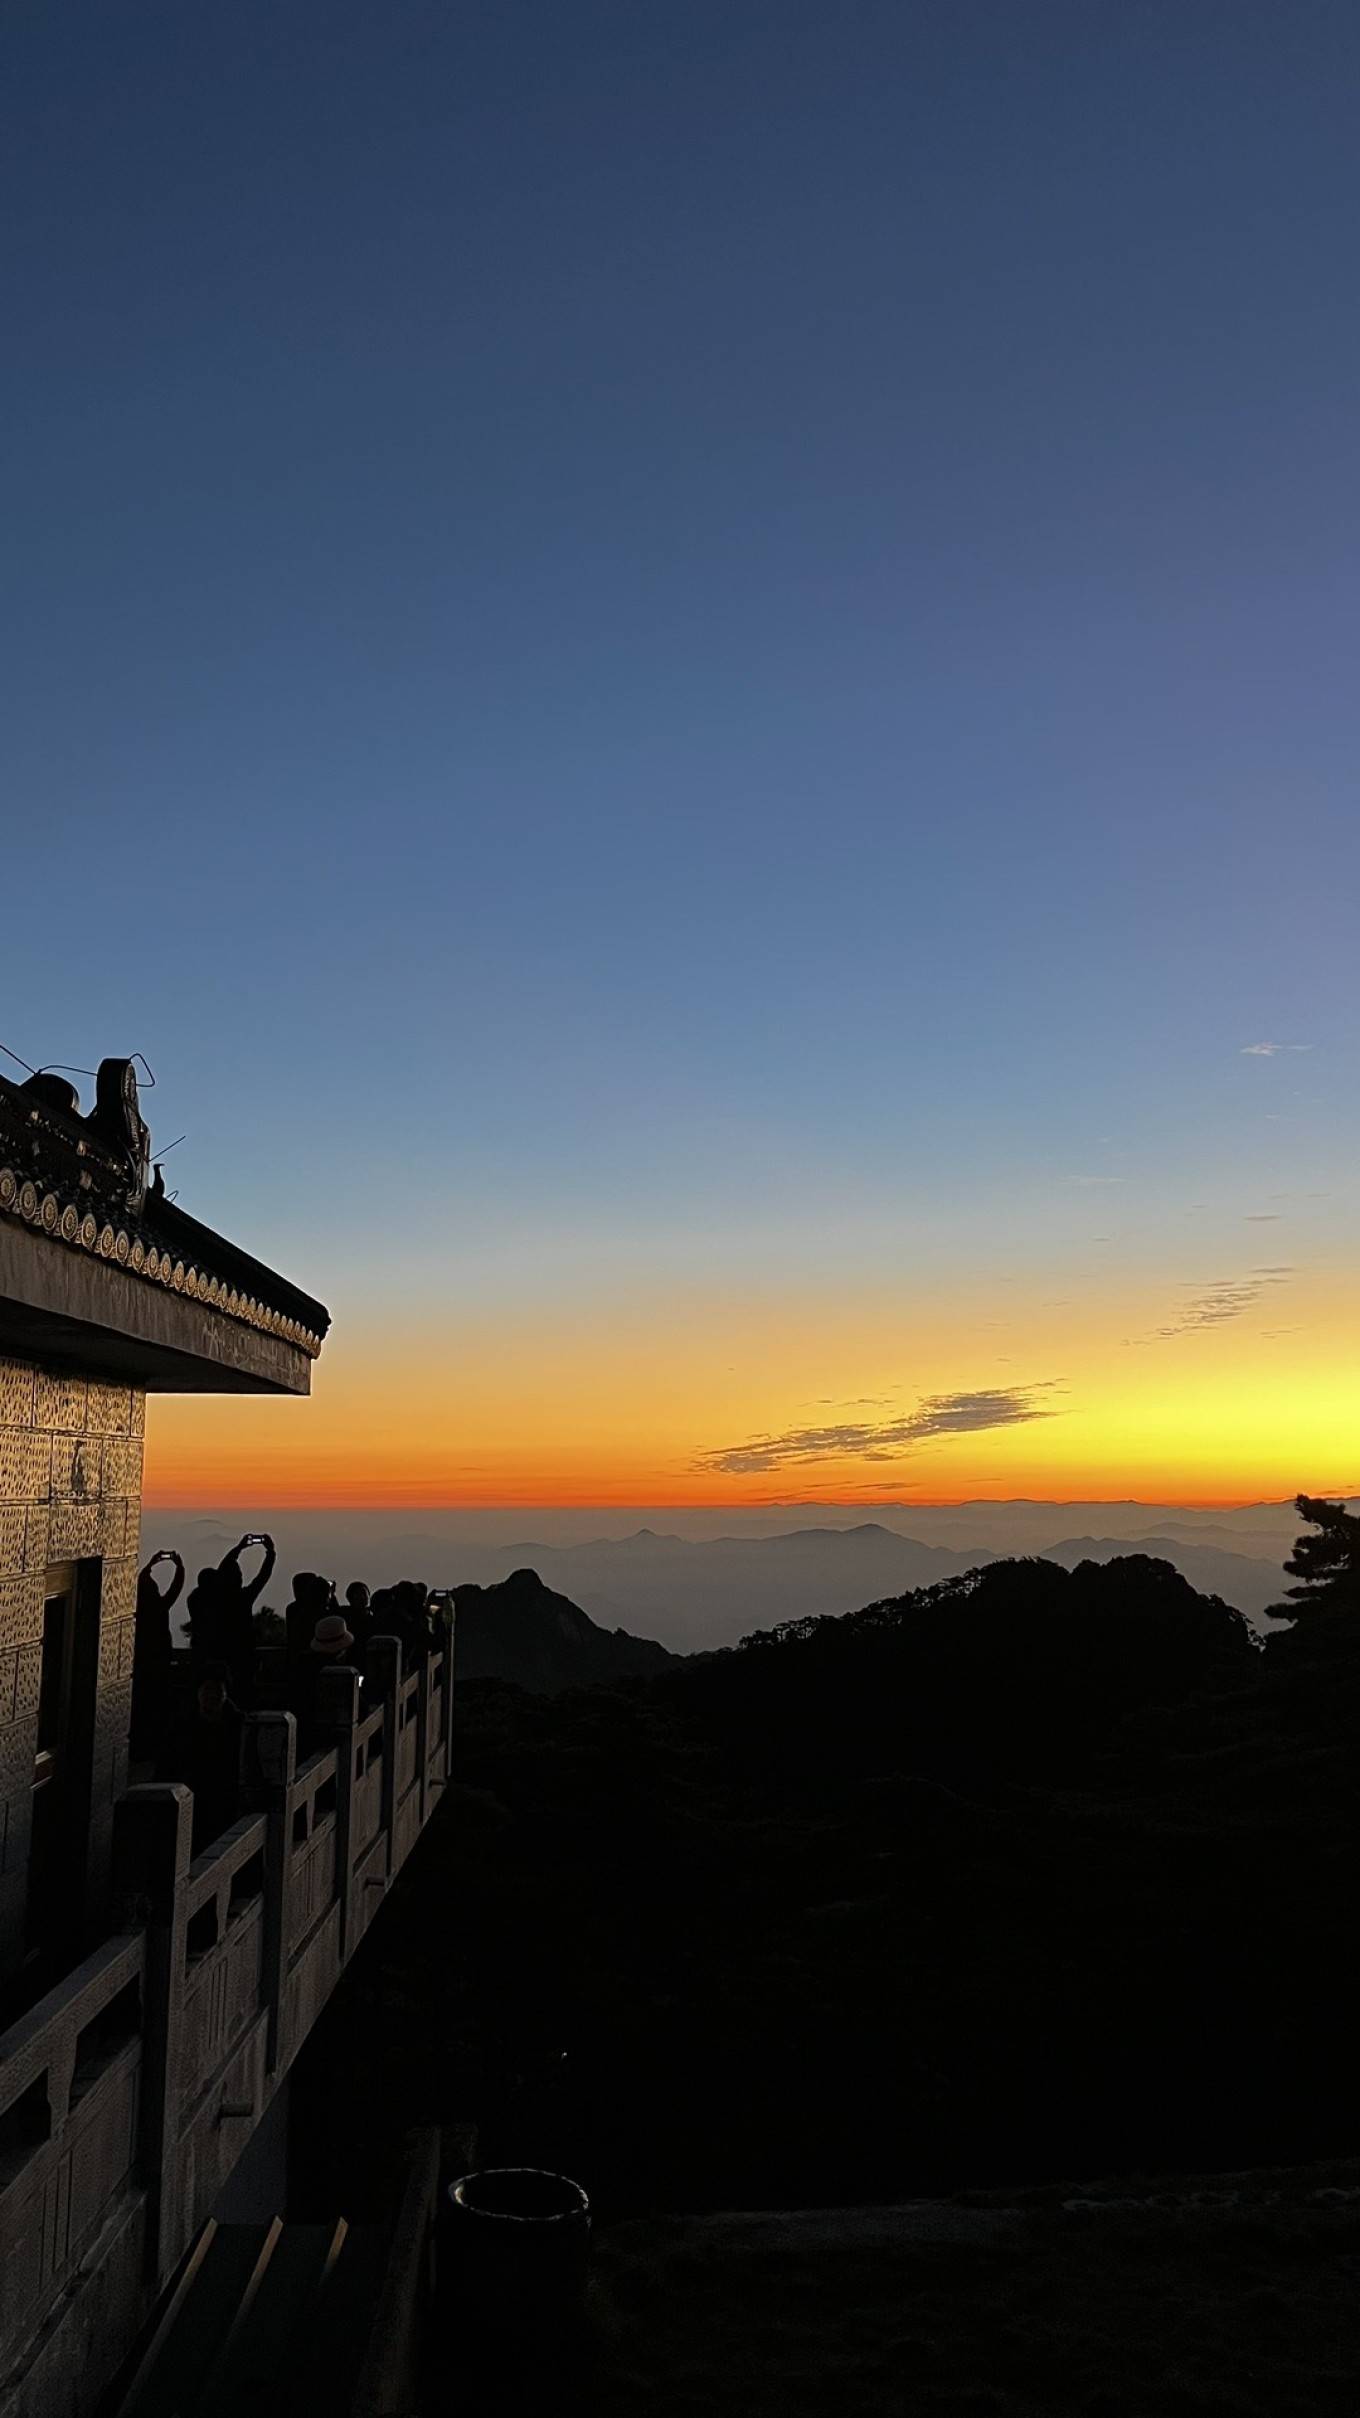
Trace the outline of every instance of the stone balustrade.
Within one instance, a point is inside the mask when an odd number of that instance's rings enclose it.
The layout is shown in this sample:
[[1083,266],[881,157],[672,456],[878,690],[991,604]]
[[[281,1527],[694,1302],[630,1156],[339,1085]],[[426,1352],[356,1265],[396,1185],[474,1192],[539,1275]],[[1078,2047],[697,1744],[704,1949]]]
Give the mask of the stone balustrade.
[[446,1786],[451,1766],[453,1646],[451,1634],[439,1652],[403,1678],[396,1640],[377,1640],[367,1666],[381,1701],[363,1714],[354,1673],[328,1674],[324,1745],[298,1768],[293,1716],[266,1712],[247,1720],[248,1814],[191,1861],[192,1797],[179,1783],[133,1787],[115,1808],[114,1872],[120,1930],[0,2038],[0,2405],[15,2418],[83,2418],[125,2357],[142,2320],[204,2221]]

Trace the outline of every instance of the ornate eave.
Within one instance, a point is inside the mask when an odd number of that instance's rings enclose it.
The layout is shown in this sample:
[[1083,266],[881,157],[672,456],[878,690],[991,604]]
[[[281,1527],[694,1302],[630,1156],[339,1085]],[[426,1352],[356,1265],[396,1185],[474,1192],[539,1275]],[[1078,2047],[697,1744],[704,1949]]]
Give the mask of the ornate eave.
[[[119,1305],[118,1328],[164,1332],[164,1320],[136,1314],[122,1285],[178,1297],[207,1315],[210,1325],[173,1348],[225,1372],[236,1366],[236,1382],[305,1391],[305,1376],[249,1375],[224,1328],[270,1339],[309,1362],[318,1356],[330,1322],[324,1306],[165,1198],[121,1136],[68,1107],[0,1077],[0,1229],[25,1228],[53,1263],[67,1257],[106,1269]],[[87,1284],[65,1284],[53,1282],[68,1329],[97,1303]],[[30,1258],[22,1284],[22,1300],[36,1316],[42,1287]]]

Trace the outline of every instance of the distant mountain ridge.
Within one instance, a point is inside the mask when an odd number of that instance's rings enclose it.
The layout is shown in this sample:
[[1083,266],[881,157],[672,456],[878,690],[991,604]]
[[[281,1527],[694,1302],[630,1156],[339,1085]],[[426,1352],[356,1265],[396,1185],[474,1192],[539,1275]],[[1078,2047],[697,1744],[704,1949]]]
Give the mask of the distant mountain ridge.
[[627,1538],[564,1547],[528,1546],[541,1577],[602,1619],[651,1632],[677,1651],[702,1651],[733,1643],[742,1635],[806,1615],[856,1610],[869,1601],[955,1577],[984,1557],[921,1544],[873,1521],[845,1529],[811,1529],[765,1538],[726,1537],[692,1541],[642,1530]]
[[287,1601],[288,1573],[303,1568],[377,1584],[418,1575],[437,1585],[495,1586],[525,1566],[607,1631],[639,1632],[678,1652],[710,1649],[790,1618],[847,1611],[1012,1555],[1045,1555],[1064,1565],[1142,1551],[1170,1561],[1197,1589],[1219,1594],[1256,1623],[1284,1589],[1283,1563],[1299,1527],[1291,1501],[1225,1509],[1162,1504],[983,1500],[967,1505],[803,1505],[701,1513],[690,1509],[549,1512],[292,1510],[235,1515],[146,1511],[143,1550],[178,1544],[192,1568],[219,1557],[246,1525],[273,1530],[280,1549],[275,1605]]
[[1281,1598],[1285,1578],[1279,1558],[1223,1549],[1213,1528],[1213,1544],[1166,1532],[1127,1538],[1096,1534],[1021,1543],[1004,1550],[952,1550],[907,1537],[874,1520],[851,1527],[802,1529],[767,1538],[726,1537],[692,1541],[643,1529],[628,1537],[565,1547],[523,1546],[545,1581],[611,1624],[650,1631],[677,1652],[710,1650],[786,1620],[858,1610],[864,1604],[930,1585],[1018,1553],[1038,1555],[1071,1570],[1083,1559],[1102,1564],[1134,1552],[1170,1562],[1199,1592],[1220,1596],[1259,1627],[1269,1606]]
[[[622,1677],[652,1677],[676,1658],[662,1643],[619,1627],[602,1628],[576,1603],[527,1565],[487,1587],[469,1583],[453,1590],[457,1617],[457,1668],[461,1679],[504,1679],[537,1694],[556,1694],[571,1688],[611,1684]],[[871,1522],[847,1531],[797,1531],[787,1537],[762,1540],[713,1540],[712,1552],[737,1543],[755,1554],[782,1547],[769,1561],[769,1574],[781,1591],[777,1621],[758,1619],[748,1600],[742,1614],[743,1634],[801,1616],[789,1607],[789,1548],[807,1556],[807,1585],[818,1590],[815,1611],[836,1616],[960,1572],[935,1569],[931,1577],[880,1589],[872,1583],[891,1561],[895,1581],[900,1573],[903,1546],[938,1563],[959,1561],[968,1569],[1011,1557],[956,1557],[933,1553]],[[1200,1576],[1180,1573],[1204,1595],[1252,1597],[1236,1607],[1258,1620],[1279,1587],[1271,1565],[1208,1548],[1197,1551],[1167,1537],[1138,1540],[1082,1537],[1065,1540],[1039,1558],[1073,1571],[1084,1562],[1102,1566],[1130,1555],[1174,1564],[1185,1558],[1196,1563]],[[854,1605],[826,1604],[828,1541],[844,1557],[838,1585],[863,1591]],[[643,1532],[616,1542],[616,1550],[673,1546],[681,1541]]]

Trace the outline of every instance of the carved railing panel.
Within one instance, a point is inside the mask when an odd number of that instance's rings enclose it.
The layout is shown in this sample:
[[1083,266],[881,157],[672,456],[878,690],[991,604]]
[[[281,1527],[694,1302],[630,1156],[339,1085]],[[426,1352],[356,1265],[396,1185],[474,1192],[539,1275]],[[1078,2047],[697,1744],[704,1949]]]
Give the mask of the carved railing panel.
[[[179,2252],[212,2175],[190,2172],[211,2129],[218,2180],[238,2156],[443,1788],[447,1776],[452,1644],[423,1671],[393,1679],[382,1703],[335,1732],[335,1745],[294,1771],[291,1723],[276,1724],[258,1767],[262,1806],[188,1863],[192,1808],[182,1788],[138,1789],[125,1801],[141,1860],[132,1859],[147,1927],[112,1938],[0,2038],[0,2377],[14,2387],[17,2418],[40,2411],[22,2388],[30,2347],[41,2328],[46,2351],[59,2302],[77,2292],[94,2244],[122,2209],[146,2231],[148,2263],[142,2300],[121,2293],[99,2320],[132,2335]],[[101,2344],[102,2375],[128,2346]],[[251,2076],[252,2105],[235,2103],[241,2076]]]
[[144,1936],[139,1933],[110,1940],[0,2039],[0,2374],[7,2364],[6,2353],[40,2322],[119,2197],[131,2188],[136,2155],[139,2075],[142,2055]]

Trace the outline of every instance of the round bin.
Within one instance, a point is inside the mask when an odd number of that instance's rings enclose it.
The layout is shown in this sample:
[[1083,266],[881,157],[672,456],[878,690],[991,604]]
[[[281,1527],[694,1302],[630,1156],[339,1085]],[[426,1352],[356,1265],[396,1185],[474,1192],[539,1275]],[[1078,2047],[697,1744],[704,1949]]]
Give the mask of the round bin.
[[569,2178],[537,2168],[512,2167],[477,2170],[447,2188],[440,2251],[441,2283],[462,2322],[479,2328],[529,2330],[562,2325],[579,2313],[584,2296],[589,2250],[590,2214],[587,2194]]

